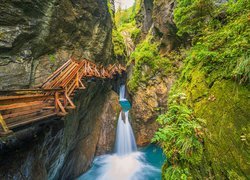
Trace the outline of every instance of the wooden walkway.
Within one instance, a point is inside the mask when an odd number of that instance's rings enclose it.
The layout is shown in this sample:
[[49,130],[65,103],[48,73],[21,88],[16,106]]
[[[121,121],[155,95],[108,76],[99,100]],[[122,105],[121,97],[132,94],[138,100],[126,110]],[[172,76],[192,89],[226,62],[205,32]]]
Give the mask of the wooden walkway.
[[120,74],[126,70],[124,67],[118,64],[111,65],[107,67],[99,66],[90,61],[86,60],[77,61],[71,58],[51,75],[47,79],[40,88],[36,89],[5,90],[0,91],[0,135],[1,136],[11,133],[16,128],[49,118],[55,116],[65,116],[68,109],[74,109],[75,106],[72,100],[75,91],[79,89],[85,89],[85,86],[82,80],[85,77],[108,78],[112,79],[115,74]]

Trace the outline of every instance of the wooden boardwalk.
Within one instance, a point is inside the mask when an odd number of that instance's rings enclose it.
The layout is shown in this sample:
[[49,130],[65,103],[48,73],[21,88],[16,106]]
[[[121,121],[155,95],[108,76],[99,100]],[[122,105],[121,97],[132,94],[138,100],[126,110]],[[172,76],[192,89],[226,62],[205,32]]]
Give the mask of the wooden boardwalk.
[[113,78],[113,75],[120,74],[126,70],[124,67],[119,64],[110,65],[107,67],[99,66],[88,60],[84,59],[80,61],[77,61],[71,58],[64,64],[53,73],[47,79],[40,88],[36,89],[4,90],[0,91],[0,136],[2,136],[11,133],[15,128],[20,127],[25,125],[29,125],[35,122],[47,119],[54,116],[65,116],[68,109],[74,109],[75,106],[72,100],[75,91],[79,89],[85,89],[85,86],[82,80],[85,77],[108,78]]

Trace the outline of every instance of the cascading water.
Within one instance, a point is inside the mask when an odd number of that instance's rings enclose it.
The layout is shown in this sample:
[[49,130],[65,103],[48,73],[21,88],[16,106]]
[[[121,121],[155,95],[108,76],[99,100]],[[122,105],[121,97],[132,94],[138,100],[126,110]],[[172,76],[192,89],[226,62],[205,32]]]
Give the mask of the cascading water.
[[[135,151],[137,150],[134,136],[128,117],[129,112],[128,111],[126,112],[120,112],[117,128],[116,137],[115,153],[116,153],[119,155],[125,155]],[[121,119],[124,118],[126,119]],[[122,115],[123,114],[125,115]]]
[[116,134],[115,153],[111,155],[103,155],[95,158],[93,163],[93,167],[86,173],[79,177],[80,180],[156,180],[161,179],[160,168],[164,160],[162,152],[159,148],[150,146],[151,147],[146,148],[145,152],[137,151],[136,144],[132,128],[130,124],[129,117],[129,110],[131,107],[129,102],[125,97],[125,87],[123,84],[120,88],[120,99],[119,101],[123,109],[120,113],[118,121]]
[[129,103],[125,97],[125,85],[122,85],[120,88],[120,103],[122,107],[123,110],[121,111],[119,116],[116,134],[116,138],[115,151],[118,155],[125,155],[130,153],[136,151],[136,144],[132,128],[130,124],[128,116],[129,116],[129,111],[126,105],[127,104]]

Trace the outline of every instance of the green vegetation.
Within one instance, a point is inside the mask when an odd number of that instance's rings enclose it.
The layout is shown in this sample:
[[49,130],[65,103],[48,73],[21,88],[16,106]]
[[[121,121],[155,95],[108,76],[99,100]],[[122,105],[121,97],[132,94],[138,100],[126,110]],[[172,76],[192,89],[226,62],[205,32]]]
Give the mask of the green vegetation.
[[126,49],[123,38],[121,34],[118,30],[114,29],[112,31],[112,40],[114,47],[114,51],[115,57],[117,60],[124,59],[126,56]]
[[161,145],[166,155],[167,155],[169,164],[165,165],[164,179],[186,179],[192,175],[191,172],[193,168],[201,163],[203,152],[202,125],[205,125],[204,120],[195,117],[194,112],[185,104],[186,95],[182,93],[170,96],[172,99],[167,113],[159,116],[157,120],[162,126],[155,135],[152,141],[155,142],[161,142]]
[[[145,38],[139,41],[127,64],[133,66],[133,73],[129,80],[128,85],[131,92],[135,93],[140,85],[146,86],[149,80],[157,76],[176,77],[175,81],[168,99],[168,111],[157,118],[161,127],[156,133],[152,141],[161,145],[167,157],[167,161],[162,169],[164,179],[249,179],[249,163],[249,145],[245,142],[241,141],[240,136],[249,134],[249,111],[250,53],[250,5],[249,0],[230,0],[222,3],[212,0],[177,0],[177,5],[174,10],[174,21],[178,29],[177,35],[186,40],[185,44],[189,44],[188,47],[161,54],[162,50],[159,44],[150,32]],[[137,24],[135,11],[132,7],[126,11],[123,16],[116,19],[119,32],[126,31],[132,34],[133,40],[141,38]]]
[[[250,28],[249,24],[250,6],[249,0],[228,1],[227,3],[216,4],[215,1],[195,0],[178,0],[177,6],[174,12],[174,19],[179,31],[177,35],[191,38],[191,47],[181,53],[185,56],[180,72],[179,77],[172,89],[168,105],[169,108],[167,113],[159,116],[157,120],[162,126],[153,138],[153,142],[159,142],[163,148],[168,159],[163,168],[163,179],[196,179],[210,178],[221,179],[221,177],[226,177],[230,179],[245,179],[250,177],[243,172],[249,171],[247,162],[250,158],[243,144],[238,137],[240,132],[249,132],[250,130],[245,128],[248,123],[249,115],[249,95],[250,70]],[[206,119],[206,128],[211,132],[207,132],[202,128]],[[230,149],[231,157],[223,153]],[[212,161],[209,166],[203,158]],[[237,164],[236,159],[240,159],[241,165]],[[232,141],[234,148],[230,146]],[[186,94],[179,94],[180,91]],[[248,156],[248,160],[243,158]],[[207,149],[206,153],[203,149]]]
[[50,54],[52,55],[48,55],[50,56],[48,57],[50,62],[54,64],[56,61],[56,56],[54,54]]
[[[192,1],[187,1],[189,4],[179,3],[175,11],[175,20],[179,30],[179,34],[188,33],[194,36],[193,41],[193,47],[187,51],[188,57],[187,55],[185,68],[191,69],[198,64],[201,64],[203,70],[208,74],[212,74],[213,79],[222,78],[234,78],[241,83],[245,83],[249,82],[250,78],[249,58],[250,54],[250,31],[249,20],[250,6],[247,0],[242,0],[235,2],[230,0],[228,3],[222,4],[216,8],[210,8],[208,7],[215,6],[215,4],[210,4],[214,1],[205,1],[208,3],[202,3],[203,0],[196,0]],[[202,16],[198,13],[194,13],[193,8],[198,8],[203,10]],[[192,11],[195,21],[189,22],[191,18],[188,18]],[[187,13],[186,17],[181,13],[184,8]],[[220,20],[220,16],[225,17]],[[205,21],[204,22],[204,18],[209,20]],[[193,25],[197,23],[197,26]],[[188,70],[184,70],[186,73]],[[207,7],[209,10],[206,11]],[[214,17],[211,16],[212,13]],[[213,9],[213,12],[210,11]]]
[[159,53],[158,47],[158,43],[154,42],[152,42],[152,37],[148,36],[143,42],[137,45],[135,50],[131,55],[130,59],[129,64],[133,63],[134,64],[133,71],[133,75],[131,79],[129,80],[128,85],[131,91],[136,91],[137,88],[139,84],[147,81],[157,73],[167,74],[169,72],[170,62],[168,58],[162,57]]
[[124,39],[128,37],[123,37],[123,32],[129,33],[128,34],[133,41],[134,41],[139,38],[140,33],[140,29],[138,27],[137,29],[135,18],[139,8],[140,3],[139,2],[139,1],[134,2],[136,3],[132,7],[125,10],[118,9],[116,13],[115,12],[115,17],[113,20],[115,28],[113,28],[112,35],[114,48],[115,58],[119,60],[120,59],[121,59],[125,60],[127,57],[126,50],[126,46],[124,42]]

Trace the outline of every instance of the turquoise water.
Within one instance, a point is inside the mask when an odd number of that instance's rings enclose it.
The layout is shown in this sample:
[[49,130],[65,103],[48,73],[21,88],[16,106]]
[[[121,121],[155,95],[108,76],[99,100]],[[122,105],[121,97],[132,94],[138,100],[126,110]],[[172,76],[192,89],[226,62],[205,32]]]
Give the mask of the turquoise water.
[[93,162],[92,167],[84,174],[77,179],[80,180],[161,180],[161,167],[165,159],[162,150],[158,147],[154,145],[150,145],[146,147],[138,149],[138,152],[133,152],[127,155],[121,156],[114,154],[109,154],[96,157]]

